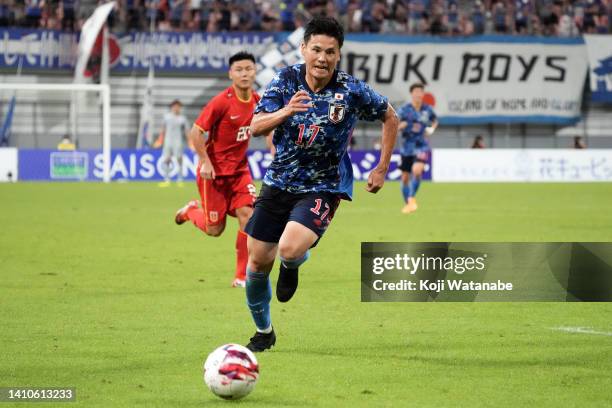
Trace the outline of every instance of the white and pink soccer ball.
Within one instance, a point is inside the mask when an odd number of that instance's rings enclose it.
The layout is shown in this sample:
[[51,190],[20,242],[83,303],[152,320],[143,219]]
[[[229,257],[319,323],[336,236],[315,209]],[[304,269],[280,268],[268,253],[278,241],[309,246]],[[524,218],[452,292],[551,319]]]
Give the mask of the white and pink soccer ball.
[[249,394],[253,389],[259,377],[259,366],[255,355],[247,348],[237,344],[226,344],[213,351],[207,358],[204,364],[204,381],[210,390],[216,395],[225,399],[239,399]]

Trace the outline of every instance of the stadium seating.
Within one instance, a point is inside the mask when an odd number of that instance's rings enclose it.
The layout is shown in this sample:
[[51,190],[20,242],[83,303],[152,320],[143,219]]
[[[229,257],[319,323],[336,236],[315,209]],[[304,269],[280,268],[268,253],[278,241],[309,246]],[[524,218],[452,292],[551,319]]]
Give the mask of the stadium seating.
[[[290,31],[305,24],[312,16],[321,15],[333,16],[343,23],[347,32],[362,32],[461,36],[484,34],[510,34],[560,36],[576,36],[584,33],[593,34],[610,33],[608,0],[573,1],[567,0],[508,0],[504,1],[484,0],[337,0],[330,2],[318,0],[289,1],[257,0],[254,8],[252,2],[243,0],[218,1],[196,0],[128,0],[119,2],[119,6],[110,17],[109,25],[113,31],[119,32],[148,30],[150,18],[155,21],[155,29],[159,31],[197,31],[216,32],[239,31]],[[89,0],[78,2],[71,0],[48,1],[40,8],[27,6],[21,1],[7,0],[0,7],[0,26],[18,26],[36,28],[78,30],[96,6],[96,2]],[[66,18],[74,14],[74,20]]]

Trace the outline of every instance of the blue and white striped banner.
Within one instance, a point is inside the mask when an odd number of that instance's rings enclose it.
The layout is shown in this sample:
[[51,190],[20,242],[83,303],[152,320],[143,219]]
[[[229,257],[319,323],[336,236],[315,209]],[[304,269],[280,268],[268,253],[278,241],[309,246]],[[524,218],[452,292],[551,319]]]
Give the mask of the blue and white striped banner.
[[587,71],[586,50],[582,38],[569,39],[508,36],[485,36],[453,39],[445,38],[380,35],[354,35],[348,37],[343,48],[341,68],[349,73],[367,82],[397,105],[405,103],[410,100],[409,89],[411,83],[420,82],[427,84],[426,91],[431,93],[435,101],[435,109],[443,124],[464,124],[522,122],[571,124],[580,118],[582,93]]
[[585,40],[589,61],[591,95],[591,99],[595,101],[612,103],[612,35],[585,35]]

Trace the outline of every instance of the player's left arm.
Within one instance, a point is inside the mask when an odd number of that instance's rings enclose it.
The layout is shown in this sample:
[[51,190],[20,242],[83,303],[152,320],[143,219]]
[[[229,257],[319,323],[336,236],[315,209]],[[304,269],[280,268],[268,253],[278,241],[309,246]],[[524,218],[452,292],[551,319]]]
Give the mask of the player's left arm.
[[434,133],[438,126],[438,121],[436,120],[434,120],[431,125],[431,126],[425,128],[425,133],[428,135],[426,136],[430,136]]
[[392,152],[396,142],[397,132],[398,132],[399,120],[393,107],[389,104],[382,120],[382,145],[380,159],[376,167],[371,172],[368,178],[368,182],[366,188],[367,192],[376,193],[383,187],[386,175],[388,171],[391,159]]
[[432,109],[431,113],[433,116],[431,123],[431,124],[429,127],[425,128],[425,133],[428,135],[426,136],[431,136],[435,131],[437,128],[439,123],[437,117]]

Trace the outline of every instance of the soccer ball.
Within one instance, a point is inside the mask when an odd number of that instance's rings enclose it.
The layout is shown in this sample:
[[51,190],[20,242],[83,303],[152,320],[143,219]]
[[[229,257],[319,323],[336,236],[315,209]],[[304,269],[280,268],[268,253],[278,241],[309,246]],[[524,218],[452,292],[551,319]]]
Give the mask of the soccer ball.
[[204,364],[204,381],[210,390],[216,395],[225,399],[239,399],[249,394],[253,389],[259,377],[259,366],[255,355],[245,347],[237,344],[226,344],[213,351],[207,358]]

